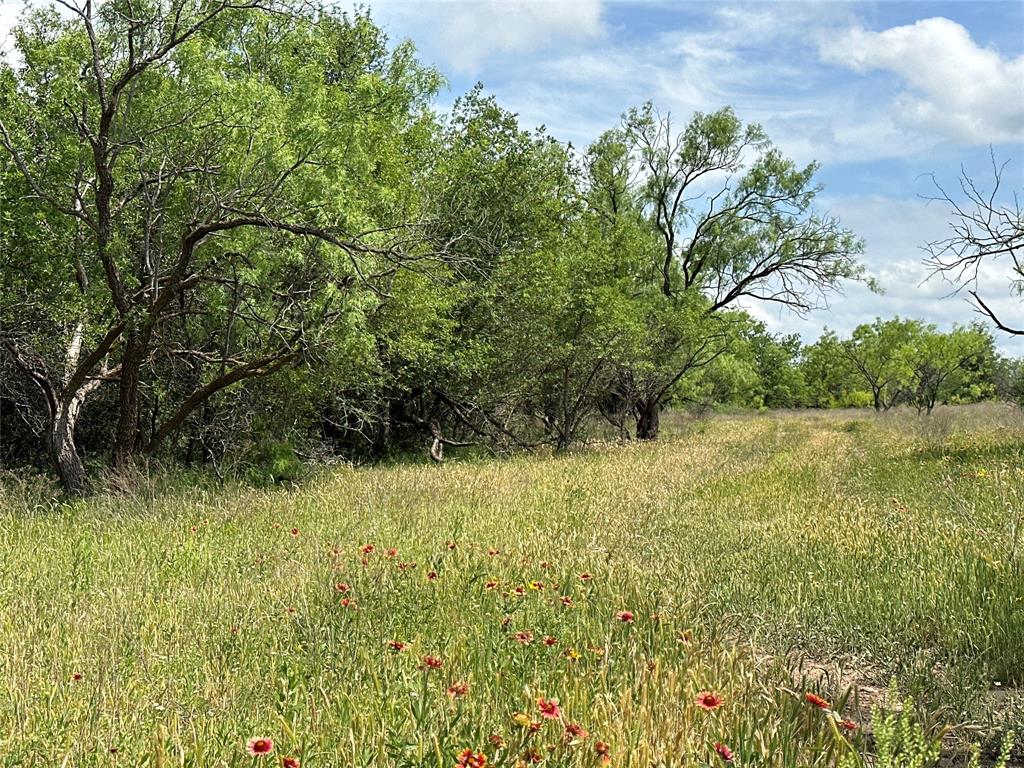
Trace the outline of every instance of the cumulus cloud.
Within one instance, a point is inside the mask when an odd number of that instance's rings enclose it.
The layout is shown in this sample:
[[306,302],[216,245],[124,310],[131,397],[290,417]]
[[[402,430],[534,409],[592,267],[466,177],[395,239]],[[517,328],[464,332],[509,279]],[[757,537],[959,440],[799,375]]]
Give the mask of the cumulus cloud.
[[877,32],[855,27],[821,44],[820,51],[825,60],[839,63],[855,71],[886,70],[900,77],[907,88],[894,99],[893,107],[899,120],[915,127],[937,130],[954,140],[980,144],[1024,139],[1024,55],[1009,59],[993,49],[977,46],[964,26],[943,17],[934,17]]
[[604,30],[602,19],[604,9],[602,0],[453,0],[431,3],[407,3],[378,0],[372,5],[384,18],[397,21],[406,30],[428,28],[435,39],[435,48],[456,71],[474,73],[489,56],[499,53],[527,53],[553,44],[573,40],[583,40],[600,36]]

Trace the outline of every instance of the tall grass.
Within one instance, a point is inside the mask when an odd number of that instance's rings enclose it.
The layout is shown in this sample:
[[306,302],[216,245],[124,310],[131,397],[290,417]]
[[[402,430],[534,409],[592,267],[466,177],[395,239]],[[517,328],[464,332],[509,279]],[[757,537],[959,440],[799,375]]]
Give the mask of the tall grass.
[[[111,494],[68,505],[49,504],[31,489],[6,484],[0,536],[0,766],[275,765],[287,755],[306,765],[453,766],[467,747],[499,765],[724,765],[717,743],[733,751],[733,765],[834,766],[873,753],[869,710],[891,678],[920,704],[913,721],[931,738],[950,725],[961,740],[996,743],[1010,726],[1023,733],[1019,687],[1024,681],[1024,573],[1020,540],[1022,427],[1010,416],[963,410],[938,444],[902,416],[880,420],[862,415],[737,417],[690,425],[657,445],[596,446],[576,455],[519,457],[501,461],[331,470],[291,489],[144,486],[135,495]],[[256,735],[276,740],[271,756],[249,757],[245,742]],[[537,699],[558,699],[559,718],[542,718]],[[707,711],[696,702],[702,691],[717,693],[725,703]],[[827,700],[825,709],[806,701],[808,690]]]

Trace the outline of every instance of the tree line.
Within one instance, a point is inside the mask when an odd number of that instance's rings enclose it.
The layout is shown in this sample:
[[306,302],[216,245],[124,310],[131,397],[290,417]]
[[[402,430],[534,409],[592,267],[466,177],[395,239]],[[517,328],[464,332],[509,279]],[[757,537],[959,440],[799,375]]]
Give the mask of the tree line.
[[858,259],[864,245],[839,220],[817,208],[817,165],[798,166],[778,150],[759,126],[745,123],[728,107],[678,123],[649,103],[626,111],[620,121],[583,150],[528,129],[477,85],[444,114],[433,106],[445,79],[418,61],[409,42],[392,44],[368,14],[273,0],[62,0],[27,15],[14,33],[19,62],[0,64],[0,409],[3,464],[48,465],[71,493],[88,489],[91,467],[129,468],[145,456],[202,464],[263,444],[291,440],[359,459],[426,447],[440,461],[446,446],[478,444],[494,450],[573,446],[599,420],[632,438],[655,439],[662,411],[671,404],[859,405],[868,391],[877,409],[908,401],[922,407],[995,395],[1007,367],[980,326],[943,333],[915,321],[877,322],[844,341],[828,334],[811,347],[769,334],[742,309],[758,303],[807,312],[848,281],[870,281]]

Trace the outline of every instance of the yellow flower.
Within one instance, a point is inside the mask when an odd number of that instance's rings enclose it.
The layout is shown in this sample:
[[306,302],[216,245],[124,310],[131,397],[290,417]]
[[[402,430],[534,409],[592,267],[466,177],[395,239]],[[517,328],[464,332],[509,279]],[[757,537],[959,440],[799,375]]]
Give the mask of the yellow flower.
[[528,727],[531,723],[531,718],[526,714],[522,712],[517,712],[513,714],[512,718],[515,723],[522,727]]

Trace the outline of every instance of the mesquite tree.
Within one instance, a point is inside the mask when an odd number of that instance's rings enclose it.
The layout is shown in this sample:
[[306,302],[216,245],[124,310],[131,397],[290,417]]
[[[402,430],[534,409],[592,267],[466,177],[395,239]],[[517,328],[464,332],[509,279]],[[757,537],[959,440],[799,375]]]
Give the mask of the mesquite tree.
[[816,163],[800,168],[774,148],[758,125],[744,125],[729,107],[710,114],[697,113],[678,133],[669,116],[660,116],[651,104],[626,112],[619,127],[604,135],[590,153],[592,204],[605,215],[634,228],[641,219],[654,239],[641,249],[646,261],[641,290],[660,293],[661,306],[650,311],[651,354],[648,360],[626,372],[638,438],[656,438],[659,413],[675,385],[688,370],[714,360],[724,349],[716,340],[729,337],[713,319],[724,310],[749,302],[774,303],[802,313],[813,308],[844,280],[864,278],[856,259],[862,244],[833,217],[816,213],[813,203],[820,189],[814,182]]
[[[0,67],[0,251],[3,255],[2,349],[15,366],[40,389],[48,415],[47,450],[61,481],[72,492],[86,488],[86,474],[75,444],[75,427],[85,401],[106,381],[117,387],[117,417],[112,440],[113,463],[124,466],[138,452],[154,453],[210,397],[240,381],[271,374],[329,345],[331,325],[348,321],[353,307],[387,295],[387,282],[398,269],[446,251],[417,220],[412,162],[434,130],[426,105],[438,86],[439,76],[416,65],[405,45],[388,52],[383,36],[363,14],[349,17],[273,0],[112,0],[103,4],[57,0],[67,13],[37,12],[15,32],[23,64]],[[140,411],[147,396],[152,408],[144,430]]]

